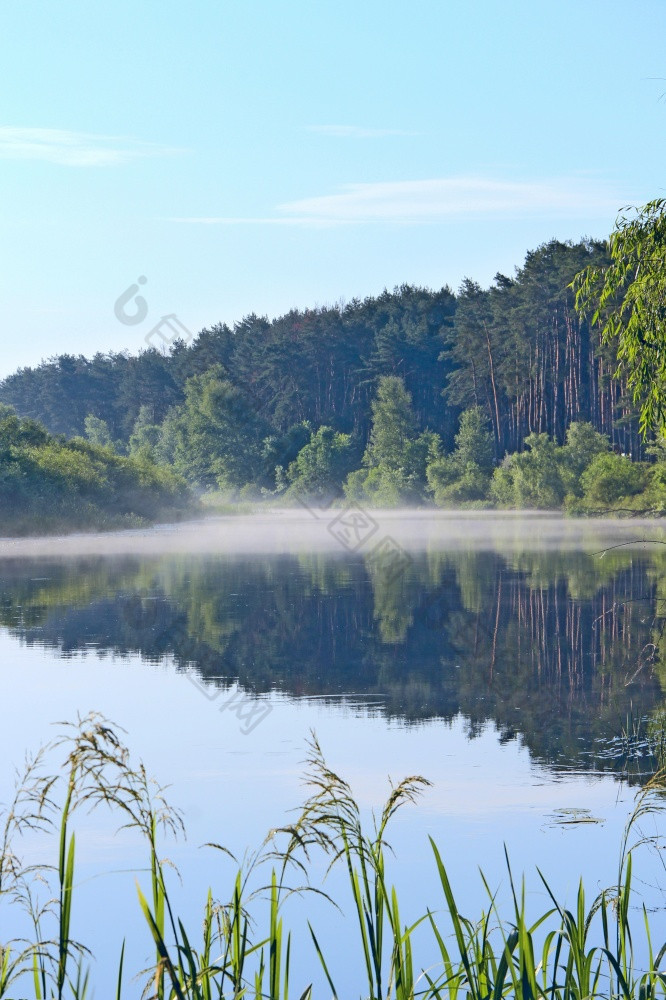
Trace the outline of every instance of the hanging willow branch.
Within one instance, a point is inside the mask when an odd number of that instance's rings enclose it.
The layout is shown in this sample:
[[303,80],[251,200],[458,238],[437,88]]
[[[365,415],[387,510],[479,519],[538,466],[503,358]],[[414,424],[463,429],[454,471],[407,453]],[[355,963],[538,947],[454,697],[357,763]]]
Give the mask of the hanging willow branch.
[[576,307],[581,315],[590,317],[592,323],[599,326],[602,343],[616,342],[618,366],[614,376],[626,375],[628,387],[640,409],[640,429],[644,439],[651,430],[657,431],[666,429],[666,199],[657,199],[639,209],[620,215],[609,239],[610,264],[603,266],[590,266],[578,274],[571,285],[576,294]]

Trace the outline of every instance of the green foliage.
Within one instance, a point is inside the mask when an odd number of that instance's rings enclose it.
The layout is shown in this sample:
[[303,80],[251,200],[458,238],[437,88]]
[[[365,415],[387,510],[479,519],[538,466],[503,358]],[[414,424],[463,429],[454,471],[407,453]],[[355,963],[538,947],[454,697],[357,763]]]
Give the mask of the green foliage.
[[37,473],[62,490],[75,492],[79,494],[87,494],[96,492],[108,485],[107,468],[98,451],[90,451],[77,447],[78,443],[75,438],[66,448],[60,442],[52,441],[40,447],[27,448],[24,453],[25,457],[33,463]]
[[489,472],[493,469],[493,438],[488,428],[488,420],[482,409],[477,406],[463,412],[460,419],[459,431],[455,439],[455,454],[462,469],[471,463],[478,466],[482,471]]
[[381,507],[394,507],[422,502],[426,483],[426,470],[429,456],[439,448],[439,437],[428,430],[417,435],[417,422],[412,406],[412,398],[402,379],[394,376],[380,378],[372,409],[373,419],[368,442],[363,458],[363,469],[351,473],[344,485],[345,496],[351,501]]
[[[639,460],[645,454],[625,365],[618,383],[610,377],[617,366],[614,337],[603,338],[598,324],[593,328],[576,313],[572,280],[589,265],[600,274],[617,265],[603,243],[586,240],[573,244],[550,240],[529,253],[512,278],[499,273],[487,290],[467,278],[456,297],[446,286],[436,291],[404,285],[375,297],[333,308],[294,310],[272,321],[251,313],[232,328],[222,324],[203,330],[189,346],[179,341],[165,354],[151,349],[136,356],[114,353],[87,358],[64,355],[19,371],[0,382],[0,398],[24,417],[40,420],[51,432],[83,436],[119,452],[170,465],[198,487],[248,495],[282,495],[290,486],[287,469],[318,428],[327,427],[366,448],[363,469],[381,471],[348,481],[347,494],[368,502],[421,503],[428,491],[439,503],[484,502],[489,441],[495,463],[508,453],[523,452],[530,432],[546,434],[559,443],[573,424],[589,423],[618,449]],[[463,414],[453,467],[446,458],[434,465],[427,483],[425,467],[443,456],[419,428],[430,428],[448,453],[454,448],[453,433],[460,409],[484,415],[468,430],[478,438],[465,444],[467,417]],[[582,466],[572,451],[570,468],[560,464],[566,494],[581,499],[577,482]],[[483,423],[484,442],[477,437]]]
[[84,421],[85,437],[92,443],[100,447],[105,447],[113,449],[114,445],[108,425],[106,421],[97,417],[92,414],[88,414]]
[[266,481],[271,484],[274,479],[280,493],[288,486],[285,476],[285,470],[297,457],[300,451],[310,442],[313,432],[311,424],[307,421],[302,421],[289,427],[284,434],[271,434],[265,438],[262,444],[262,456]]
[[362,463],[369,468],[382,467],[387,470],[405,469],[409,465],[410,449],[416,436],[416,420],[412,407],[412,398],[405,388],[404,381],[400,378],[393,376],[386,376],[379,380],[376,396],[371,404],[372,424],[369,440]]
[[119,527],[149,522],[161,516],[179,517],[189,507],[191,500],[184,481],[170,469],[157,467],[144,457],[128,458],[119,456],[107,447],[100,447],[80,438],[69,440],[53,437],[34,421],[22,420],[10,413],[0,417],[0,513],[5,534],[93,527]]
[[661,434],[647,450],[654,459],[654,463],[647,467],[646,473],[648,478],[648,482],[644,492],[637,497],[635,502],[645,501],[643,506],[658,514],[666,511],[666,438]]
[[556,444],[545,434],[532,434],[526,438],[527,451],[507,456],[502,464],[493,475],[490,488],[490,496],[501,506],[515,507],[519,509],[526,508],[556,509],[561,506],[565,495],[565,488],[560,470]]
[[621,385],[621,399],[609,376],[616,363],[611,345],[600,346],[598,333],[577,315],[570,283],[578,272],[589,264],[602,266],[608,261],[605,244],[588,240],[573,244],[552,240],[529,252],[513,278],[497,273],[492,286],[485,290],[469,279],[464,280],[457,296],[457,308],[453,325],[446,333],[447,347],[442,359],[453,364],[444,392],[448,403],[462,407],[481,406],[491,423],[497,460],[506,453],[523,451],[525,439],[531,432],[546,433],[561,443],[570,423],[591,420],[598,431],[613,434],[613,443],[632,453],[640,451],[636,414]]
[[323,426],[311,434],[310,441],[299,451],[295,460],[291,462],[287,470],[288,489],[286,493],[286,498],[305,497],[315,500],[326,500],[339,493],[341,483],[348,473],[354,458],[354,451],[350,435],[335,432],[332,428]]
[[177,453],[183,446],[182,419],[182,407],[174,405],[167,413],[160,427],[159,435],[154,448],[155,459],[159,464],[175,466]]
[[166,433],[169,439],[157,452],[161,455],[168,455],[177,471],[193,482],[201,486],[237,489],[247,484],[259,483],[262,479],[263,467],[262,443],[269,429],[264,421],[257,415],[253,401],[226,378],[224,369],[220,365],[211,367],[205,374],[193,377],[185,384],[185,401],[167,421]]
[[602,344],[617,344],[618,374],[624,375],[634,400],[640,406],[640,426],[644,436],[651,430],[666,428],[666,266],[666,199],[659,198],[634,211],[633,215],[621,214],[608,241],[610,263],[589,266],[575,277],[576,305],[582,315],[591,314],[592,322],[600,328]]
[[583,472],[598,455],[608,452],[610,446],[607,436],[597,432],[590,422],[576,422],[571,424],[567,430],[565,445],[560,449],[558,459],[563,480],[568,494],[578,497],[582,496],[583,489],[580,479]]
[[429,480],[436,505],[443,507],[487,501],[490,477],[474,463],[470,463],[462,469],[456,468],[456,478],[447,483],[444,478],[440,479],[438,466],[429,467]]
[[648,472],[644,464],[632,462],[629,458],[611,453],[604,453],[596,456],[581,476],[581,484],[583,491],[584,500],[591,504],[599,506],[611,506],[624,498],[636,496],[648,485]]
[[368,470],[362,469],[351,473],[344,485],[344,492],[348,501],[383,508],[390,508],[419,503],[422,499],[422,489],[420,480],[413,474],[409,474],[404,470],[377,466]]
[[139,457],[151,461],[155,461],[156,455],[156,448],[160,440],[161,432],[160,425],[154,422],[151,406],[142,405],[137,416],[129,441],[129,454],[133,457]]
[[0,453],[6,458],[10,456],[13,448],[22,448],[32,446],[42,446],[53,440],[46,430],[38,423],[28,419],[22,420],[11,411],[5,411],[4,415],[0,415]]
[[[72,436],[84,434],[84,417],[91,412],[108,423],[112,439],[128,443],[142,405],[150,407],[154,424],[162,424],[169,410],[184,403],[186,381],[221,364],[231,383],[249,396],[270,427],[266,434],[279,436],[306,420],[314,427],[326,425],[365,441],[368,432],[370,387],[383,375],[404,374],[419,422],[443,430],[448,420],[449,406],[440,391],[450,365],[438,359],[444,346],[444,330],[450,326],[457,302],[448,287],[436,291],[404,285],[377,297],[354,301],[343,307],[294,310],[271,321],[251,313],[231,328],[222,323],[201,331],[191,344],[175,343],[167,354],[152,349],[133,356],[123,353],[96,354],[92,359],[63,355],[33,368],[24,368],[0,382],[0,400],[15,406],[20,415],[40,420],[51,432]],[[285,466],[297,455],[297,451],[276,463]]]
[[482,409],[477,406],[463,412],[460,419],[460,427],[455,439],[455,451],[448,455],[438,455],[436,449],[431,450],[431,460],[427,467],[428,486],[437,506],[447,506],[474,501],[482,501],[487,498],[493,464],[493,437],[488,428],[488,421]]
[[[201,489],[220,489],[239,498],[261,495],[278,496],[340,477],[331,489],[340,487],[349,467],[330,473],[311,467],[320,461],[306,451],[295,480],[287,471],[322,427],[366,447],[361,468],[346,479],[345,495],[360,502],[397,506],[434,497],[437,504],[486,503],[492,466],[510,453],[532,453],[527,437],[533,432],[567,444],[557,457],[561,486],[539,469],[537,458],[511,460],[495,477],[492,497],[509,506],[516,501],[551,508],[562,494],[571,508],[583,499],[579,476],[608,438],[613,448],[640,460],[647,453],[638,431],[638,406],[647,405],[656,419],[664,380],[661,351],[663,282],[664,202],[653,202],[632,220],[622,219],[608,244],[587,240],[574,244],[552,240],[530,251],[512,278],[499,273],[487,290],[466,278],[456,296],[446,287],[436,291],[404,285],[375,297],[333,308],[294,310],[271,321],[251,313],[232,328],[222,324],[203,330],[191,344],[175,343],[167,354],[150,349],[138,355],[100,354],[91,359],[64,355],[19,371],[0,382],[0,405],[11,404],[23,418],[38,419],[52,432],[78,436],[138,459],[169,466]],[[659,510],[664,501],[660,475],[654,474],[646,505]],[[458,435],[453,442],[454,423],[462,408]],[[18,488],[14,469],[5,475]]]

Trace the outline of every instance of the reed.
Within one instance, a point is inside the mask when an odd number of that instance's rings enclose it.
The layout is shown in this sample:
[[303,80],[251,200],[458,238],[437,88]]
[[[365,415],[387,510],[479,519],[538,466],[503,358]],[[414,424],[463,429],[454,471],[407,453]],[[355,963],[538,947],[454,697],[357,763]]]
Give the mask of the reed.
[[[620,846],[617,883],[589,900],[581,879],[573,908],[567,908],[541,875],[551,905],[535,916],[528,913],[524,879],[517,883],[506,857],[511,906],[505,913],[482,874],[488,905],[475,919],[465,915],[454,893],[446,864],[434,840],[429,840],[439,897],[414,920],[405,922],[389,873],[387,832],[398,809],[416,800],[429,782],[413,775],[393,786],[378,818],[367,827],[349,784],[329,768],[314,735],[310,741],[306,772],[310,793],[294,823],[272,831],[262,848],[244,864],[237,863],[225,902],[219,902],[212,888],[206,894],[200,926],[193,933],[176,914],[169,886],[170,866],[161,856],[163,838],[183,832],[182,818],[166,800],[164,789],[149,780],[143,765],[134,766],[116,728],[94,713],[65,728],[61,736],[28,761],[17,783],[14,798],[3,815],[0,867],[0,920],[21,910],[33,936],[0,944],[0,998],[32,997],[36,1000],[84,1000],[91,995],[90,952],[71,933],[76,887],[76,814],[81,809],[111,808],[123,825],[140,831],[148,851],[148,888],[137,883],[137,897],[155,958],[142,974],[142,987],[126,978],[124,943],[113,988],[117,1000],[140,996],[154,1000],[290,1000],[312,1000],[313,983],[292,984],[292,949],[309,946],[326,985],[318,994],[346,1000],[334,985],[341,958],[325,933],[308,923],[308,939],[302,940],[285,926],[284,902],[293,892],[327,894],[308,880],[316,853],[345,872],[355,925],[358,954],[364,978],[353,995],[371,1000],[612,1000],[655,1000],[666,995],[665,944],[655,946],[647,910],[633,905],[633,859],[636,849],[655,840],[640,833],[642,820],[661,814],[664,776],[658,774],[641,790]],[[24,867],[15,851],[17,837],[29,829],[57,832],[57,863]],[[63,768],[56,777],[48,773],[53,752],[64,752]],[[643,937],[643,969],[636,966],[639,935]],[[231,856],[221,845],[208,845]],[[294,874],[303,881],[291,886]]]

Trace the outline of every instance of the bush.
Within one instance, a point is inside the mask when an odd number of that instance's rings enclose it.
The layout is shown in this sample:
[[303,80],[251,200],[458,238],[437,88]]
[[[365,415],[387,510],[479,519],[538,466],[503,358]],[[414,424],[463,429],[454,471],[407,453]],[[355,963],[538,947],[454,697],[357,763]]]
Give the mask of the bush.
[[555,509],[561,507],[566,491],[558,460],[558,449],[545,433],[531,435],[526,439],[527,451],[507,456],[493,475],[490,487],[490,497],[501,506],[520,508]]
[[100,447],[80,438],[70,440],[50,435],[39,424],[0,412],[0,517],[4,534],[72,530],[82,528],[112,528],[142,525],[163,517],[177,517],[194,502],[183,479],[170,469],[156,466],[144,456],[133,458],[120,457],[107,447]]
[[365,503],[377,507],[392,508],[420,503],[422,499],[420,485],[415,476],[410,476],[401,469],[389,469],[380,466],[367,470],[359,470],[349,476],[344,486],[345,497],[352,502]]
[[444,507],[458,504],[486,500],[490,484],[490,474],[472,461],[462,468],[453,460],[453,456],[445,456],[428,465],[427,473],[429,486],[436,504]]
[[446,506],[483,500],[487,497],[493,465],[493,437],[489,430],[484,412],[477,406],[464,411],[461,415],[459,431],[455,438],[455,451],[449,455],[444,456],[438,455],[436,447],[431,449],[431,459],[426,471],[428,487],[437,505]]
[[597,456],[583,473],[581,477],[584,498],[586,502],[602,506],[611,505],[623,498],[637,495],[647,486],[650,472],[644,463],[634,463],[627,457],[611,453],[604,453]]
[[295,460],[287,468],[287,478],[290,484],[286,494],[287,498],[298,497],[307,497],[317,500],[326,500],[341,492],[341,484],[353,463],[353,448],[350,435],[335,432],[331,427],[322,426],[316,432],[311,434],[310,441],[299,451]]
[[566,434],[566,443],[559,451],[559,460],[562,478],[568,492],[572,498],[583,496],[581,477],[585,470],[597,456],[608,452],[610,448],[608,437],[597,432],[590,422],[574,422],[569,427]]

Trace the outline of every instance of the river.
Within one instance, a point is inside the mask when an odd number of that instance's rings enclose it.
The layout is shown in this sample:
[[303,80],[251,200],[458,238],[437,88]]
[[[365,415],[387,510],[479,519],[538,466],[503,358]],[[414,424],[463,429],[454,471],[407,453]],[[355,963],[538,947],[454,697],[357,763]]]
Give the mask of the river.
[[[591,894],[614,882],[624,826],[641,784],[659,763],[666,685],[662,632],[666,576],[666,537],[658,522],[569,520],[541,514],[327,511],[273,511],[117,534],[0,540],[0,634],[3,710],[1,800],[10,795],[11,767],[56,732],[51,724],[96,710],[123,727],[129,748],[162,783],[183,814],[188,837],[163,848],[181,872],[172,889],[180,914],[197,933],[208,884],[221,899],[230,896],[232,866],[203,843],[221,842],[239,857],[260,845],[268,830],[288,822],[305,797],[304,762],[314,732],[329,766],[348,780],[369,822],[389,791],[388,777],[422,774],[433,784],[396,816],[388,835],[396,855],[389,861],[407,919],[442,905],[427,837],[439,844],[464,911],[476,919],[488,900],[477,870],[481,867],[491,885],[507,888],[505,846],[516,874],[525,873],[536,914],[549,903],[535,872],[537,866],[570,904],[582,873]],[[103,997],[124,937],[128,938],[128,966],[136,971],[152,952],[136,902],[134,881],[147,885],[143,854],[111,815],[77,814],[78,866],[74,929],[95,954],[92,978]],[[349,896],[334,872],[326,884],[345,913],[310,895],[289,899],[284,916],[299,942],[295,994],[319,973],[304,921],[314,922],[348,996],[360,992]],[[24,842],[26,860],[55,859],[55,844],[35,835]],[[660,870],[647,850],[643,878],[655,887]],[[314,859],[313,879],[321,877],[322,863]]]

